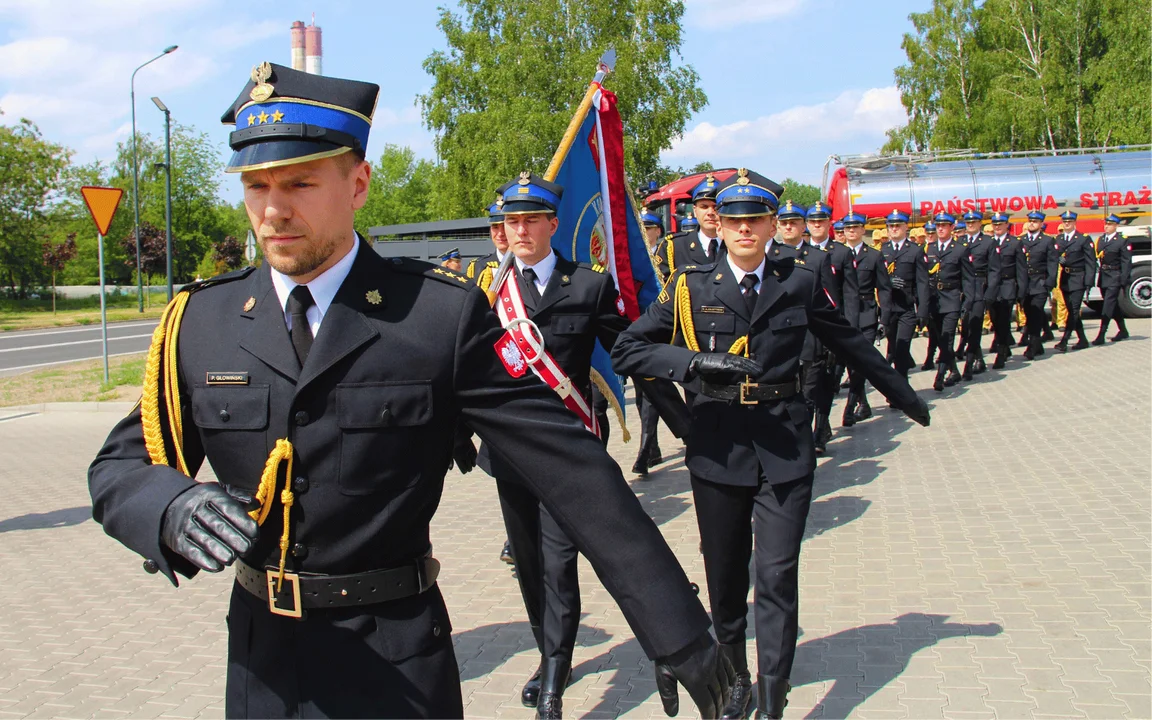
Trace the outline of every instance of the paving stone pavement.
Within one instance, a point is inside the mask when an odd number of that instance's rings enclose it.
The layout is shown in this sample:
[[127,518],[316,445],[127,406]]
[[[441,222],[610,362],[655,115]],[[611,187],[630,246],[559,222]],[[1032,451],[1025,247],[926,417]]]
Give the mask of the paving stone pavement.
[[[914,374],[914,385],[933,405],[933,425],[925,430],[889,410],[873,390],[877,417],[837,434],[820,466],[802,561],[800,639],[787,718],[1152,718],[1150,411],[1152,396],[1152,321],[1131,322],[1133,341],[1024,363],[1017,355],[1005,371],[992,371],[939,395],[930,390],[931,373]],[[107,537],[91,519],[84,471],[119,413],[0,410],[0,718],[221,717],[228,574],[198,578],[178,589],[141,571],[140,559]],[[452,615],[467,714],[471,717],[533,717],[517,701],[520,684],[537,664],[514,576],[496,557],[504,537],[493,483],[479,472],[450,476],[432,535],[444,567],[440,582]],[[583,563],[584,616],[565,708],[568,717],[662,717],[650,666],[610,597]],[[660,441],[668,460],[648,480],[631,483],[694,581],[705,582],[681,444],[665,434]],[[632,466],[635,444],[623,445],[616,427],[610,451],[625,468]]]

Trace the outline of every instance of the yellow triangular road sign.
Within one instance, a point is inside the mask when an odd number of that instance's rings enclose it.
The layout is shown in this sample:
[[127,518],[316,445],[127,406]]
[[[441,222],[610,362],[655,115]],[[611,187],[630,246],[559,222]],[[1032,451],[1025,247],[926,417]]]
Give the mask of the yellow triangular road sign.
[[89,186],[83,186],[81,190],[83,197],[100,234],[106,235],[117,209],[123,193],[122,189],[116,188]]

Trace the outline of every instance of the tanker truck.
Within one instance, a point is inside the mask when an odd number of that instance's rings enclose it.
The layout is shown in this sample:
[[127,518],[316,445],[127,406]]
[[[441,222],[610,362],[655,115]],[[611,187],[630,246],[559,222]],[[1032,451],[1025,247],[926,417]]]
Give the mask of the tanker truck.
[[[821,186],[836,219],[852,211],[866,216],[871,229],[884,226],[884,217],[895,208],[908,213],[916,227],[940,211],[958,216],[971,210],[1008,213],[1012,220],[1012,233],[1020,233],[1027,213],[1039,209],[1047,215],[1045,233],[1059,233],[1059,215],[1068,209],[1078,214],[1078,230],[1095,238],[1103,232],[1103,217],[1114,212],[1123,221],[1119,230],[1129,241],[1134,256],[1129,284],[1120,297],[1121,308],[1128,317],[1152,317],[1152,189],[1152,153],[1146,145],[1135,149],[1112,148],[1107,151],[1059,151],[1055,154],[1035,152],[985,154],[961,151],[892,156],[870,155],[834,155],[826,162]],[[1095,287],[1086,300],[1098,312],[1102,297]]]

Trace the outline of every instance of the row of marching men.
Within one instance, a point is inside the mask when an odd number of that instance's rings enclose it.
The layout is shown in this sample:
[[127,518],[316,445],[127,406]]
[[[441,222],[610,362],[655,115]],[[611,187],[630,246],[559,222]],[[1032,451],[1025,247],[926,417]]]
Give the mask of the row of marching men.
[[[864,242],[865,217],[852,213],[832,223],[827,205],[818,202],[808,209],[788,201],[778,213],[779,234],[768,251],[775,256],[791,248],[803,258],[817,252],[826,254],[820,273],[825,290],[850,322],[872,340],[887,338],[887,360],[905,376],[916,365],[911,356],[911,341],[920,327],[926,329],[928,347],[922,370],[937,372],[932,387],[939,392],[987,370],[982,341],[985,330],[992,331],[993,369],[1003,368],[1015,345],[1021,346],[1028,361],[1045,354],[1044,342],[1055,340],[1053,328],[1064,329],[1053,349],[1059,353],[1103,344],[1111,321],[1119,327],[1114,342],[1128,337],[1118,300],[1131,268],[1131,247],[1117,231],[1121,219],[1112,213],[1106,217],[1104,235],[1095,240],[1077,230],[1077,213],[1062,213],[1059,234],[1044,234],[1046,215],[1037,211],[1028,214],[1023,234],[1010,234],[1010,219],[1005,213],[993,213],[986,227],[984,213],[972,210],[959,219],[946,212],[936,214],[919,233],[910,229],[909,215],[894,209],[885,219],[882,244]],[[844,386],[849,390],[841,421],[845,428],[872,416],[862,376],[847,368],[814,337],[805,344],[805,395],[815,408],[814,440],[817,454],[823,453],[832,435],[830,418],[832,399]],[[706,183],[694,197],[693,228],[652,243],[661,231],[656,215],[644,215],[651,244],[662,273],[674,272],[678,257],[698,263],[710,258],[718,222],[708,206]],[[1086,337],[1080,310],[1090,288],[1099,285],[1104,299],[1100,331],[1092,343]],[[1011,321],[1018,315],[1023,331],[1017,344]],[[1051,296],[1052,326],[1048,322],[1044,306]],[[846,368],[849,380],[840,385]],[[1068,346],[1073,333],[1079,341]]]

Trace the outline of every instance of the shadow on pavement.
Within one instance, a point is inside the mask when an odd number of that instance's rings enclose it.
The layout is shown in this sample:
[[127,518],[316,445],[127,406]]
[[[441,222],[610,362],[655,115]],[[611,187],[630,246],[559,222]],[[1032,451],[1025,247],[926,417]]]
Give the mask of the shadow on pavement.
[[80,524],[92,518],[92,510],[90,506],[80,506],[41,513],[31,513],[0,521],[0,533],[17,530],[47,529],[72,526]]

